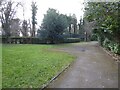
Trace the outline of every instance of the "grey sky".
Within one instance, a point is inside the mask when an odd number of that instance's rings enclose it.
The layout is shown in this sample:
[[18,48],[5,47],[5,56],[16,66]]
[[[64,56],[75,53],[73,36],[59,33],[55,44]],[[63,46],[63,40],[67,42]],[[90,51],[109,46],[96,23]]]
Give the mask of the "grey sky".
[[[38,25],[40,25],[44,16],[44,15],[48,9],[48,8],[52,8],[56,9],[61,13],[69,15],[71,12],[71,14],[75,14],[78,20],[80,20],[80,17],[83,16],[83,10],[82,10],[84,6],[83,3],[84,0],[12,0],[15,1],[19,2],[19,1],[23,3],[25,12],[25,19],[32,19],[31,18],[31,3],[32,1],[36,1],[37,3],[38,8],[37,15],[37,19]],[[21,19],[24,19],[23,16],[23,8],[19,8],[18,12],[17,13],[17,17]]]

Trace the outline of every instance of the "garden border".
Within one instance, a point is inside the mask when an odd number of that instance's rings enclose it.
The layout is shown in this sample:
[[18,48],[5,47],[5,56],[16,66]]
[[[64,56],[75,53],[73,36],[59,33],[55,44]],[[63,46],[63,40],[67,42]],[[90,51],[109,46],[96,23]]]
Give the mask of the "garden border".
[[104,51],[116,61],[114,62],[120,63],[120,56],[109,51],[104,48],[105,47],[100,46],[102,49]]

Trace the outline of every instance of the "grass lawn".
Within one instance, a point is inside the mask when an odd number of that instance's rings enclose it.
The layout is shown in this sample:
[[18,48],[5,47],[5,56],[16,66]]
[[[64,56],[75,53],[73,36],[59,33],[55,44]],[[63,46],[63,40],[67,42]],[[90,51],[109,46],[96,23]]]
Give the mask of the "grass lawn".
[[[75,57],[69,54],[64,52],[60,52],[52,50],[50,50],[59,47],[59,45],[31,45],[33,44],[27,45],[16,45],[12,44],[14,45],[3,45],[2,50],[2,75],[2,87],[5,88],[28,88],[30,87],[39,88],[48,81],[55,75],[60,71],[67,65],[75,59]],[[61,48],[61,45],[60,46]]]
[[2,89],[2,44],[0,44],[0,89]]

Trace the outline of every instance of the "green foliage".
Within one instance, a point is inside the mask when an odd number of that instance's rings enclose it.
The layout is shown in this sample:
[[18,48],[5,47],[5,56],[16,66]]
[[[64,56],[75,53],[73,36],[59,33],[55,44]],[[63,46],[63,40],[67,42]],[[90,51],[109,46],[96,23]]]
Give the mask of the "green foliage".
[[[62,39],[61,35],[62,35],[64,31],[67,27],[68,25],[66,16],[62,14],[60,14],[54,9],[50,9],[49,7],[49,10],[48,10],[46,15],[44,17],[43,22],[40,29],[42,31],[38,31],[39,35],[38,36],[42,35],[41,36],[41,37],[48,40],[52,43],[53,43],[60,40],[61,39]],[[42,33],[39,33],[40,32]]]
[[104,47],[114,53],[119,54],[120,54],[120,44],[110,40],[106,38],[105,39],[103,43],[103,47]]
[[[16,44],[12,45],[8,44],[7,45],[3,44],[2,47],[2,87],[5,88],[41,88],[41,86],[47,82],[54,76],[69,64],[75,59],[75,57],[64,52],[60,52],[52,50],[52,49],[59,48],[59,45],[14,45]],[[61,44],[60,47],[62,47]]]
[[38,10],[36,3],[37,2],[32,2],[32,6],[31,4],[32,10],[32,22],[33,24],[37,24],[36,19],[36,17],[35,17],[37,13],[37,8]]
[[91,39],[91,41],[97,41],[98,39],[96,34],[92,34]]
[[118,16],[119,18],[118,13],[118,8],[119,10],[118,5],[118,3],[111,2],[107,3],[109,2],[104,3],[100,2],[102,3],[97,3],[98,2],[94,3],[88,3],[86,11],[86,15],[85,13],[87,19],[90,21],[96,21],[96,24],[99,31],[97,32],[102,32],[100,28],[102,28],[102,30],[106,30],[107,34],[110,34],[105,37],[110,38],[108,37],[112,35],[113,36],[112,38],[117,41],[119,41],[120,35],[119,37],[120,32],[118,26],[119,28],[118,21],[119,23]]
[[92,31],[98,36],[98,37],[100,44],[107,48],[111,50],[112,52],[117,53],[119,52],[119,48],[118,50],[120,43],[120,31],[119,26],[120,20],[119,16],[120,17],[118,12],[120,9],[119,7],[120,3],[120,2],[115,3],[117,2],[88,2],[86,5],[85,18],[89,21],[96,21],[96,27],[94,28],[97,28]]
[[115,44],[114,51],[115,53],[120,55],[120,45],[119,44]]
[[1,40],[2,38],[2,43],[6,43],[17,44],[45,44],[47,42],[44,40],[39,39],[41,38],[31,37],[13,37],[5,38],[7,37],[4,37],[0,38]]
[[77,27],[77,19],[75,14],[71,15],[73,16],[70,15],[65,17],[67,17],[67,22],[69,26],[69,34],[73,33],[72,32],[71,29],[72,29],[71,25],[73,25],[74,31],[74,35],[76,33]]
[[64,41],[64,43],[73,43],[80,42],[80,38],[65,38]]
[[106,38],[103,43],[103,47],[107,48],[108,50],[109,48],[108,44],[109,45],[110,44],[110,40],[109,40]]
[[22,24],[22,28],[21,32],[23,36],[23,37],[27,37],[28,35],[28,24],[27,20],[24,20]]
[[38,9],[36,3],[37,2],[32,2],[32,6],[31,4],[32,10],[32,29],[31,34],[32,32],[32,37],[35,37],[35,26],[37,23],[36,19],[37,20],[36,18],[37,10]]
[[112,43],[108,44],[108,46],[113,53],[120,54],[120,45],[114,42],[110,42]]

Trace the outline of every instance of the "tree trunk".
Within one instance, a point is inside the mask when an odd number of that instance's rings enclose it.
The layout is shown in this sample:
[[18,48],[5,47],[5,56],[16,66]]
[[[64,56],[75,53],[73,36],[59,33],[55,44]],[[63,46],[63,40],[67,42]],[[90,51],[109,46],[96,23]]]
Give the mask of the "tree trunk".
[[33,23],[32,30],[32,37],[35,37],[35,25]]
[[10,27],[8,26],[11,26],[7,23],[3,24],[2,23],[2,27],[5,33],[6,38],[7,37],[8,37],[12,36],[10,34]]
[[69,32],[71,38],[71,24],[69,24]]

